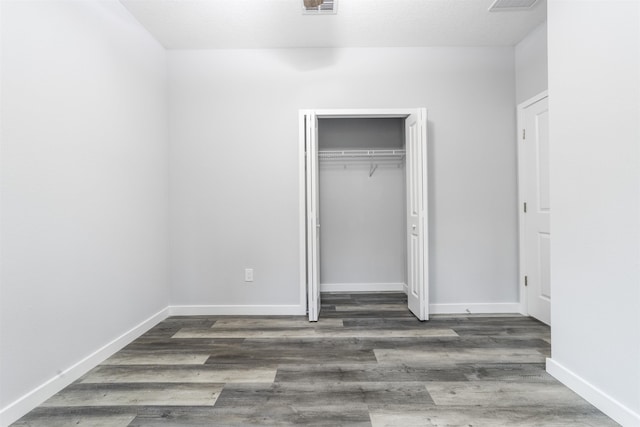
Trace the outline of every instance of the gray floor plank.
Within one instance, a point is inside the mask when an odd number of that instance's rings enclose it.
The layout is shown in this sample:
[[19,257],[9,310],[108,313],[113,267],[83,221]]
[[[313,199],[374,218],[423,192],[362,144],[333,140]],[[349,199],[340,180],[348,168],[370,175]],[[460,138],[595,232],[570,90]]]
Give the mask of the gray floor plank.
[[203,427],[268,426],[288,426],[347,427],[366,427],[371,426],[369,413],[366,407],[352,408],[346,408],[342,405],[330,407],[307,409],[302,409],[288,405],[278,406],[260,407],[200,408],[196,407],[186,408],[158,408],[144,411],[130,423],[128,427],[149,427],[153,426],[172,427]]
[[394,338],[436,336],[442,337],[458,335],[451,329],[444,328],[432,329],[406,330],[367,330],[363,329],[353,330],[342,328],[308,328],[304,329],[300,328],[283,328],[268,330],[263,329],[231,330],[199,329],[184,328],[177,332],[173,337],[178,338],[280,338],[316,338],[339,337],[355,338],[378,337],[383,337]]
[[135,384],[111,384],[75,384],[65,389],[43,403],[41,407],[114,406],[209,406],[213,406],[219,396],[224,384],[220,383],[216,384],[185,383],[181,384],[159,384],[155,383]]
[[215,322],[210,328],[217,330],[235,330],[239,329],[256,330],[270,330],[299,328],[304,329],[333,328],[342,328],[344,325],[342,319],[320,319],[316,322],[310,322],[304,317],[267,319],[258,317],[254,318],[249,317],[241,319],[222,319]]
[[114,366],[102,365],[96,368],[79,380],[82,383],[182,383],[186,382],[199,383],[255,382],[273,382],[276,372],[276,367],[249,367],[238,365],[224,365],[180,366],[167,366],[155,365],[133,366]]
[[71,426],[92,427],[123,427],[127,426],[134,420],[138,413],[138,408],[108,407],[70,407],[52,408],[38,407],[12,425],[14,427],[67,427]]
[[276,376],[276,382],[302,382],[330,384],[336,382],[378,382],[382,383],[391,382],[436,381],[468,381],[462,370],[442,369],[408,366],[403,364],[393,365],[365,364],[343,364],[338,366],[318,365],[281,365]]
[[478,349],[470,348],[466,349],[444,350],[439,350],[433,349],[429,351],[415,350],[379,349],[374,350],[375,357],[379,363],[396,363],[427,364],[431,366],[440,366],[473,363],[543,363],[546,356],[536,349],[524,349],[482,348]]
[[590,404],[560,383],[522,382],[487,381],[477,382],[467,381],[469,382],[427,382],[426,387],[437,406],[483,406],[495,408],[510,407],[526,407],[530,406],[538,408],[577,407],[591,408]]
[[302,409],[330,407],[344,405],[347,401],[350,408],[359,407],[367,409],[367,405],[375,405],[379,406],[401,404],[410,399],[415,405],[433,405],[433,401],[422,382],[399,382],[395,383],[367,382],[333,382],[320,387],[314,383],[277,383],[269,385],[263,384],[229,384],[225,386],[216,404],[216,408],[242,406],[257,407],[287,405]]
[[128,427],[138,414],[116,414],[108,416],[81,416],[65,415],[41,417],[27,417],[11,425],[18,427],[68,427],[72,426],[87,427]]
[[603,414],[597,412],[585,411],[581,408],[556,408],[544,411],[539,408],[526,407],[491,409],[483,407],[435,407],[424,410],[371,410],[371,417],[372,427],[467,427],[471,426],[476,427],[605,427],[618,425]]
[[111,357],[102,363],[102,365],[201,365],[205,363],[210,356],[209,352],[203,353],[187,352],[179,351],[181,352],[173,351],[168,352],[154,351],[153,353],[145,352],[131,352],[121,351]]

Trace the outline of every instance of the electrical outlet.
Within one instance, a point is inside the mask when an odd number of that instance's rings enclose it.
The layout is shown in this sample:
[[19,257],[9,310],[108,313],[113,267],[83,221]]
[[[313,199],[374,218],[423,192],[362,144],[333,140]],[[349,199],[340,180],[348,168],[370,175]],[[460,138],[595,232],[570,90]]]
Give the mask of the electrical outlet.
[[247,282],[253,282],[254,278],[254,272],[252,268],[245,268],[245,276],[244,281]]

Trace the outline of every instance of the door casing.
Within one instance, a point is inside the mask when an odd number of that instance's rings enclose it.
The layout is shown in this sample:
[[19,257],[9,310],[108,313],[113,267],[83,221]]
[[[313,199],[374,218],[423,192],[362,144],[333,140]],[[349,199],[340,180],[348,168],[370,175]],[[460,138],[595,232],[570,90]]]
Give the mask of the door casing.
[[[299,273],[300,283],[300,306],[308,306],[307,299],[307,235],[306,170],[305,139],[306,135],[305,122],[305,116],[312,114],[319,118],[405,118],[413,114],[423,115],[426,124],[427,111],[423,108],[407,108],[405,109],[305,109],[299,111],[299,237],[299,248],[300,269]],[[423,320],[428,320],[429,304],[429,276],[428,227],[428,204],[427,177],[428,173],[426,152],[428,147],[425,128],[424,154],[422,158],[422,169],[425,177],[424,182],[424,197],[423,204],[424,208],[423,219],[423,263],[424,267],[422,276],[424,284],[423,296],[424,316]]]

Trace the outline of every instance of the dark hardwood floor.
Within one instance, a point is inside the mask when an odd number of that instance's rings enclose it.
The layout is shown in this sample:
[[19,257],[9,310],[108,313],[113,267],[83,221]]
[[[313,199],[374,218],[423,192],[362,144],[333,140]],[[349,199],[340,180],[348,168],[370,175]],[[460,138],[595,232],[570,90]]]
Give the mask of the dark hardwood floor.
[[303,317],[176,316],[167,319],[14,424],[14,426],[249,426],[253,425],[392,426],[614,426],[614,422],[545,372],[544,363],[550,352],[548,326],[523,316],[433,316],[429,322],[418,322],[406,309],[406,297],[400,293],[374,293],[345,294],[324,294],[320,322],[311,324]]

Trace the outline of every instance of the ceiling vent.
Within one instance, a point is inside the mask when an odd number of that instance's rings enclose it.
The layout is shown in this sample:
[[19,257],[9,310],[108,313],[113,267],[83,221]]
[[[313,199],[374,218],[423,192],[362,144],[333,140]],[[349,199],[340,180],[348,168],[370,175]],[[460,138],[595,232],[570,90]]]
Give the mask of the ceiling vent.
[[518,11],[527,10],[531,8],[536,4],[537,0],[495,0],[491,5],[488,10],[492,12],[499,11]]
[[303,0],[303,7],[302,5],[303,14],[315,15],[324,14],[337,14],[337,0]]

